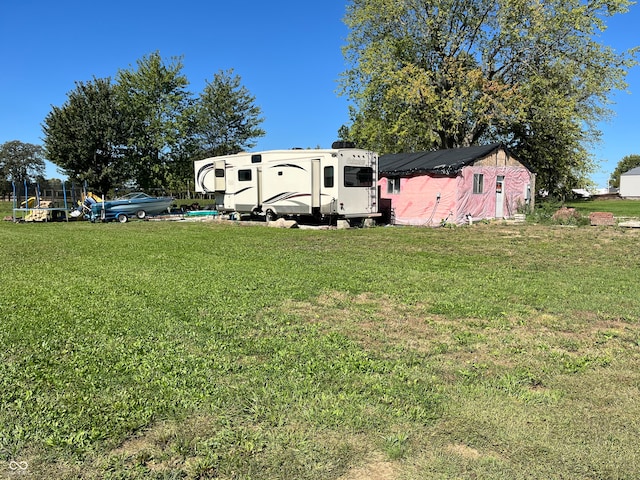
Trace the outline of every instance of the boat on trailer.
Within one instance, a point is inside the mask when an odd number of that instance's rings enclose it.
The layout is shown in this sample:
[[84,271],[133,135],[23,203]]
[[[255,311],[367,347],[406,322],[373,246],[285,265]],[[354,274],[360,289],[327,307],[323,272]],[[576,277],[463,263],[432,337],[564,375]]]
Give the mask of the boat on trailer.
[[139,219],[144,219],[148,216],[158,215],[165,212],[169,212],[171,206],[174,201],[174,197],[154,197],[142,192],[133,192],[111,200],[96,201],[91,197],[87,197],[84,202],[89,202],[89,220],[93,222],[98,220],[103,221],[117,220],[121,223],[127,222],[130,218],[135,217]]

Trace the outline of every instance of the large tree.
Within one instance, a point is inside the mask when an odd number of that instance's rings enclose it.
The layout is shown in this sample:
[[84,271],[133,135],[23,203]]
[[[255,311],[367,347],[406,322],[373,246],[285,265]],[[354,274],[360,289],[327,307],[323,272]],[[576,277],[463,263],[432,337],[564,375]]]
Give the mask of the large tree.
[[597,35],[606,28],[605,18],[627,11],[628,0],[553,0],[543,3],[533,0],[351,0],[344,20],[351,30],[344,51],[349,67],[341,76],[341,92],[352,100],[351,125],[341,133],[362,145],[382,153],[459,147],[501,140],[539,172],[538,185],[553,193],[570,188],[593,167],[588,152],[590,142],[598,139],[597,122],[607,117],[610,91],[625,88],[626,69],[634,64],[634,52],[617,53],[598,42]]
[[255,104],[255,98],[241,82],[240,76],[234,74],[232,70],[215,72],[212,82],[207,82],[203,91],[198,98],[196,110],[196,138],[202,157],[232,154],[254,147],[256,138],[264,136],[266,132],[259,127],[263,120],[260,107]]
[[633,155],[628,155],[622,158],[619,162],[614,170],[611,175],[609,183],[611,187],[615,188],[619,188],[620,184],[620,176],[630,170],[636,167],[640,166],[640,155],[635,154]]
[[240,77],[233,74],[232,70],[215,74],[212,82],[206,84],[203,92],[194,99],[187,90],[188,80],[182,73],[182,63],[179,57],[166,62],[155,52],[138,60],[136,67],[119,71],[113,84],[110,79],[96,79],[86,83],[78,82],[63,106],[53,108],[44,121],[45,144],[49,159],[60,167],[73,179],[86,180],[91,187],[105,193],[122,186],[134,186],[154,190],[170,190],[185,189],[193,176],[193,160],[207,156],[233,153],[255,146],[254,139],[265,134],[259,126],[262,121],[260,108],[255,105],[255,99],[241,83]]
[[187,89],[188,80],[182,73],[183,64],[180,58],[174,58],[167,64],[157,51],[137,61],[137,67],[119,71],[117,75],[117,87],[123,114],[128,125],[128,137],[127,160],[134,170],[133,177],[136,184],[145,189],[161,189],[166,188],[174,163],[181,159],[184,146],[190,138],[191,124],[192,100]]
[[130,173],[124,158],[126,144],[125,127],[118,99],[110,79],[95,79],[89,82],[77,82],[75,89],[68,94],[68,99],[62,107],[54,107],[45,119],[43,129],[45,136],[45,146],[49,160],[61,168],[70,178],[85,181],[94,189],[106,194],[113,188],[118,187],[129,179]]
[[42,177],[45,171],[44,152],[42,146],[22,142],[17,140],[13,140],[0,145],[0,176],[5,181],[19,183],[26,181],[31,182],[35,181],[38,177]]

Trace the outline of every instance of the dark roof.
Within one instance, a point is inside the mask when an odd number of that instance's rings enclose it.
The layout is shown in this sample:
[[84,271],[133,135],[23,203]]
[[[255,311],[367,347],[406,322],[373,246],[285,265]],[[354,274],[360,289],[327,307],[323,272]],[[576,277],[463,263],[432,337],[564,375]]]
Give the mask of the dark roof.
[[636,167],[622,174],[623,175],[630,175],[628,176],[635,175],[640,175],[640,167]]
[[456,174],[465,166],[487,156],[503,147],[499,142],[490,145],[480,146],[475,146],[414,153],[403,153],[382,155],[379,159],[379,170],[380,176],[404,176],[429,173],[448,175]]

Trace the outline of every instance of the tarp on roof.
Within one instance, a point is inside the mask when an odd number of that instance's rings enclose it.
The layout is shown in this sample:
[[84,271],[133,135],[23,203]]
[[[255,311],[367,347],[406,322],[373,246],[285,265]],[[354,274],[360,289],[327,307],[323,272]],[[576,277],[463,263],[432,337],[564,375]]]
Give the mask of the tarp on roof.
[[488,145],[449,149],[425,152],[389,154],[380,156],[379,161],[379,170],[380,176],[406,176],[430,173],[444,175],[452,175],[457,173],[465,166],[489,155],[502,147],[500,142]]

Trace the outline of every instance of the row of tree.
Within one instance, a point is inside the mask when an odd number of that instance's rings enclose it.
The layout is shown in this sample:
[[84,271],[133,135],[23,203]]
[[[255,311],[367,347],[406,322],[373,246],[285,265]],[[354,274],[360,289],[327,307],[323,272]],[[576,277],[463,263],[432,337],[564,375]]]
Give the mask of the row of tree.
[[187,181],[192,178],[193,160],[211,156],[235,153],[254,146],[257,138],[263,136],[261,110],[255,103],[255,99],[241,83],[240,77],[231,70],[217,72],[196,98],[188,90],[188,80],[182,72],[183,65],[180,58],[173,58],[167,62],[156,52],[137,60],[136,68],[119,70],[114,81],[109,78],[98,78],[85,82],[77,82],[63,106],[53,108],[43,122],[45,157],[58,166],[70,179],[86,182],[99,192],[106,193],[121,186],[135,186],[142,189],[175,191],[188,189]]
[[[0,145],[0,196],[4,198],[12,193],[12,183],[17,183],[19,192],[24,181],[31,183],[37,182],[42,189],[49,190],[62,190],[62,182],[58,179],[45,179],[44,149],[40,146],[13,140]],[[611,175],[609,181],[610,187],[617,189],[620,185],[620,176],[626,172],[640,165],[640,155],[634,154],[623,157],[618,163]]]
[[382,153],[389,153],[461,147],[482,143],[502,142],[537,172],[537,186],[559,196],[571,188],[583,185],[595,166],[590,149],[601,136],[597,124],[610,115],[610,96],[614,90],[624,90],[627,70],[635,64],[636,49],[619,53],[599,42],[599,34],[606,29],[606,18],[628,11],[629,0],[398,0],[350,0],[345,20],[350,30],[344,53],[349,66],[341,78],[341,92],[353,102],[350,125],[341,127],[341,137]]
[[[341,94],[349,97],[351,123],[340,128],[338,136],[381,154],[460,147],[500,141],[537,172],[537,187],[561,196],[573,187],[583,186],[596,165],[589,151],[600,136],[597,124],[609,116],[612,91],[626,89],[626,71],[636,64],[636,50],[618,53],[598,41],[598,35],[606,29],[606,18],[628,11],[629,0],[365,0],[349,0],[345,21],[351,31],[343,51],[349,67],[341,76]],[[119,71],[114,82],[109,78],[77,83],[64,105],[53,108],[43,123],[46,158],[60,167],[71,179],[85,181],[105,193],[117,186],[134,184],[145,189],[180,190],[192,176],[192,160],[236,152],[255,146],[255,139],[264,135],[260,108],[234,71],[219,71],[198,97],[191,96],[180,58],[165,62],[157,52],[138,60],[137,67]]]

